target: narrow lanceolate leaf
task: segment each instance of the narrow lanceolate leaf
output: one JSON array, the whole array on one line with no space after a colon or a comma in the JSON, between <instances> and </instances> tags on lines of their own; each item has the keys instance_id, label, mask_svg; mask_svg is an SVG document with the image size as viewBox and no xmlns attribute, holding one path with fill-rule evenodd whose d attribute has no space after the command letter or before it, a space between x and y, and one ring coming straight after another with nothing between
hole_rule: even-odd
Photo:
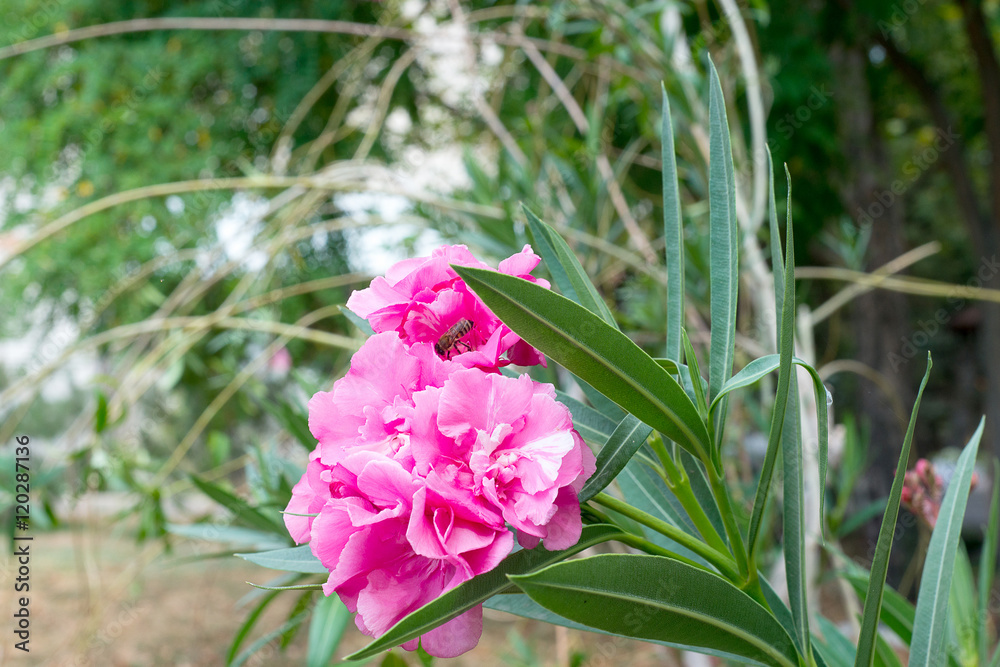
<instances>
[{"instance_id":1,"label":"narrow lanceolate leaf","mask_svg":"<svg viewBox=\"0 0 1000 667\"><path fill-rule=\"evenodd\" d=\"M886 640L880 635L876 635L876 656L875 663L876 667L903 667L899 658Z\"/></svg>"},{"instance_id":2,"label":"narrow lanceolate leaf","mask_svg":"<svg viewBox=\"0 0 1000 667\"><path fill-rule=\"evenodd\" d=\"M826 433L820 433L818 446L819 506L819 537L821 544L825 537L825 491L828 465L828 439ZM794 245L791 240L792 224L792 200L791 177L787 164L784 167L788 186L787 195L787 220L786 225L789 234L786 246L786 262L784 283L786 287L789 281L794 282ZM818 413L822 414L825 422L828 407L831 399L824 385L820 383L816 389L816 400L818 404ZM793 264L790 271L787 264ZM796 401L794 406L797 411L798 406Z\"/></svg>"},{"instance_id":3,"label":"narrow lanceolate leaf","mask_svg":"<svg viewBox=\"0 0 1000 667\"><path fill-rule=\"evenodd\" d=\"M574 427L585 440L596 445L603 446L617 427L617 423L601 413L557 389L556 391L557 400L568 407L572 415Z\"/></svg>"},{"instance_id":4,"label":"narrow lanceolate leaf","mask_svg":"<svg viewBox=\"0 0 1000 667\"><path fill-rule=\"evenodd\" d=\"M876 647L876 639L883 600L888 563L900 501L905 472L922 395L927 383L932 365L929 353L927 367L918 391L898 462L885 513L883 517L866 593L860 633L854 667L871 667L874 662Z\"/></svg>"},{"instance_id":5,"label":"narrow lanceolate leaf","mask_svg":"<svg viewBox=\"0 0 1000 667\"><path fill-rule=\"evenodd\" d=\"M736 325L736 314L738 290L738 230L735 206L735 180L726 109L720 81L714 65L709 61L710 76L709 93L709 131L710 151L709 168L711 327L709 381L710 389L710 400L714 399L732 373ZM724 419L724 413L718 419Z\"/></svg>"},{"instance_id":6,"label":"narrow lanceolate leaf","mask_svg":"<svg viewBox=\"0 0 1000 667\"><path fill-rule=\"evenodd\" d=\"M890 629L908 646L912 643L913 626L915 614L915 608L912 603L893 589L886 587L883 590L883 600L880 620ZM848 573L843 576L852 586L863 603L868 589L869 577L859 573Z\"/></svg>"},{"instance_id":7,"label":"narrow lanceolate leaf","mask_svg":"<svg viewBox=\"0 0 1000 667\"><path fill-rule=\"evenodd\" d=\"M328 597L321 596L314 605L310 623L308 640L307 667L325 667L330 664L348 623L352 615L337 596L333 595Z\"/></svg>"},{"instance_id":8,"label":"narrow lanceolate leaf","mask_svg":"<svg viewBox=\"0 0 1000 667\"><path fill-rule=\"evenodd\" d=\"M661 128L664 234L667 277L666 342L666 358L679 362L681 353L681 330L684 318L684 257L683 226L674 142L669 102L665 89L662 85L662 113Z\"/></svg>"},{"instance_id":9,"label":"narrow lanceolate leaf","mask_svg":"<svg viewBox=\"0 0 1000 667\"><path fill-rule=\"evenodd\" d=\"M684 352L685 360L690 372L692 383L692 388L695 398L695 402L700 414L707 418L709 414L709 410L702 385L703 380L701 375L700 368L694 349L686 332L686 329L681 329L682 345Z\"/></svg>"},{"instance_id":10,"label":"narrow lanceolate leaf","mask_svg":"<svg viewBox=\"0 0 1000 667\"><path fill-rule=\"evenodd\" d=\"M402 619L384 634L361 650L349 656L347 660L359 660L371 657L386 649L397 646L437 627L471 609L511 586L506 575L520 575L556 563L587 548L623 535L620 528L604 524L585 526L579 542L574 546L566 550L551 552L540 546L533 549L524 549L509 556L495 568L472 579L445 593Z\"/></svg>"},{"instance_id":11,"label":"narrow lanceolate leaf","mask_svg":"<svg viewBox=\"0 0 1000 667\"><path fill-rule=\"evenodd\" d=\"M855 659L855 648L851 641L838 629L836 625L821 615L816 618L821 635L817 637L814 643L816 657L822 657L829 667L850 667Z\"/></svg>"},{"instance_id":12,"label":"narrow lanceolate leaf","mask_svg":"<svg viewBox=\"0 0 1000 667\"><path fill-rule=\"evenodd\" d=\"M328 574L329 570L312 554L310 546L307 544L296 547L280 549L257 553L239 553L235 555L258 565L272 569L295 572L315 574Z\"/></svg>"},{"instance_id":13,"label":"narrow lanceolate leaf","mask_svg":"<svg viewBox=\"0 0 1000 667\"><path fill-rule=\"evenodd\" d=\"M618 474L627 464L634 454L644 443L653 430L632 415L627 415L618 426L599 453L596 463L596 471L585 484L579 496L579 502L585 502L604 489Z\"/></svg>"},{"instance_id":14,"label":"narrow lanceolate leaf","mask_svg":"<svg viewBox=\"0 0 1000 667\"><path fill-rule=\"evenodd\" d=\"M1000 541L1000 460L994 459L993 490L988 522L985 531L985 539L983 545L979 571L978 589L979 593L979 609L984 610L990 608L990 598L995 574L998 545ZM979 659L981 666L989 663L989 633L985 628L981 628L979 635Z\"/></svg>"},{"instance_id":15,"label":"narrow lanceolate leaf","mask_svg":"<svg viewBox=\"0 0 1000 667\"><path fill-rule=\"evenodd\" d=\"M233 523L250 527L262 531L287 535L286 530L281 522L266 515L259 509L251 506L245 501L215 484L201 479L195 476L191 476L191 481L200 491L232 512L235 516Z\"/></svg>"},{"instance_id":16,"label":"narrow lanceolate leaf","mask_svg":"<svg viewBox=\"0 0 1000 667\"><path fill-rule=\"evenodd\" d=\"M961 539L955 555L951 585L948 594L949 600L948 605L950 630L949 635L949 653L957 656L960 664L967 665L977 664L979 628L982 623L984 631L986 624L981 622L977 595L971 562Z\"/></svg>"},{"instance_id":17,"label":"narrow lanceolate leaf","mask_svg":"<svg viewBox=\"0 0 1000 667\"><path fill-rule=\"evenodd\" d=\"M770 490L770 484L781 440L784 423L792 369L794 337L795 284L794 280L793 233L791 220L786 220L786 249L784 287L782 301L779 355L779 372L776 396L773 407L767 448L755 496L748 533L748 544L752 562L762 518ZM796 612L794 605L791 611ZM800 639L804 638L800 631Z\"/></svg>"},{"instance_id":18,"label":"narrow lanceolate leaf","mask_svg":"<svg viewBox=\"0 0 1000 667\"><path fill-rule=\"evenodd\" d=\"M777 263L775 273L780 267L784 275L775 275L775 294L777 343L780 354L780 364L784 364L787 358L789 362L783 422L780 423L783 470L783 547L789 603L796 629L796 637L807 655L811 653L811 635L806 594L807 589L804 553L805 518L803 514L804 492L801 440L798 409L798 385L795 371L790 362L794 349L794 325L795 300L793 223L791 208L791 180L788 178L788 206L786 218L787 231L785 249L786 261L782 262L774 206L773 171L769 177L770 184L772 243ZM778 401L781 394L781 371L779 371ZM777 420L775 412L772 416L772 433ZM818 396L816 400L824 400L826 396ZM822 509L819 520L823 520Z\"/></svg>"},{"instance_id":19,"label":"narrow lanceolate leaf","mask_svg":"<svg viewBox=\"0 0 1000 667\"><path fill-rule=\"evenodd\" d=\"M526 595L522 594L497 595L484 603L485 608L504 612L525 618L540 621L550 625L554 625L582 631L617 637L622 636L574 622L556 614L541 606ZM723 660L728 664L737 662L741 665L759 666L763 663L721 651L717 651L702 647L695 649L683 642L673 642L653 640L646 640L654 643L682 650L696 650L704 654L717 657Z\"/></svg>"},{"instance_id":20,"label":"narrow lanceolate leaf","mask_svg":"<svg viewBox=\"0 0 1000 667\"><path fill-rule=\"evenodd\" d=\"M795 623L790 610L781 597L766 578L761 574L759 579L762 592L773 614L776 619L794 641L797 649L801 653L803 653L803 649L796 637Z\"/></svg>"},{"instance_id":21,"label":"narrow lanceolate leaf","mask_svg":"<svg viewBox=\"0 0 1000 667\"><path fill-rule=\"evenodd\" d=\"M568 298L586 308L603 319L610 325L617 328L617 324L609 308L592 283L586 272L569 246L554 229L542 221L526 206L522 205L534 243L533 247L540 255L560 292Z\"/></svg>"},{"instance_id":22,"label":"narrow lanceolate leaf","mask_svg":"<svg viewBox=\"0 0 1000 667\"><path fill-rule=\"evenodd\" d=\"M928 548L917 603L913 640L909 665L913 667L929 667L942 664L946 649L948 606L949 594L959 540L977 454L985 420L981 420L979 426L960 456L948 486Z\"/></svg>"},{"instance_id":23,"label":"narrow lanceolate leaf","mask_svg":"<svg viewBox=\"0 0 1000 667\"><path fill-rule=\"evenodd\" d=\"M793 358L792 362L808 372L813 382L813 386L816 402L819 439L820 469L820 476L821 486L825 485L826 469L825 463L828 449L828 414L827 391L817 371L810 365L798 358ZM710 414L715 414L724 398L731 392L737 389L752 385L765 375L780 367L780 355L766 355L751 362L729 380L709 408Z\"/></svg>"},{"instance_id":24,"label":"narrow lanceolate leaf","mask_svg":"<svg viewBox=\"0 0 1000 667\"><path fill-rule=\"evenodd\" d=\"M793 370L790 380L786 414L781 444L782 454L783 511L782 515L783 529L782 545L786 564L785 570L789 601L795 623L797 638L809 648L811 636L807 600L807 575L805 557L805 517L803 512L804 478L797 394L797 379Z\"/></svg>"},{"instance_id":25,"label":"narrow lanceolate leaf","mask_svg":"<svg viewBox=\"0 0 1000 667\"><path fill-rule=\"evenodd\" d=\"M583 307L549 290L519 278L488 270L454 266L456 271L497 316L527 342L566 368L639 419L662 433L700 458L708 451L708 432L694 405L677 381L625 335Z\"/></svg>"},{"instance_id":26,"label":"narrow lanceolate leaf","mask_svg":"<svg viewBox=\"0 0 1000 667\"><path fill-rule=\"evenodd\" d=\"M340 309L342 314L363 334L367 336L375 335L370 323L366 319L359 316L352 311L346 308L346 306L341 306Z\"/></svg>"},{"instance_id":27,"label":"narrow lanceolate leaf","mask_svg":"<svg viewBox=\"0 0 1000 667\"><path fill-rule=\"evenodd\" d=\"M774 291L776 322L776 349L780 348L780 327L782 306L784 291L784 263L782 253L780 234L778 224L774 184L774 178L772 158L769 147L767 147L767 165L769 177L769 223L770 243Z\"/></svg>"},{"instance_id":28,"label":"narrow lanceolate leaf","mask_svg":"<svg viewBox=\"0 0 1000 667\"><path fill-rule=\"evenodd\" d=\"M538 604L566 618L596 629L639 639L669 641L722 651L770 665L793 667L800 663L792 640L774 617L745 593L720 577L671 559L657 556L625 554L606 554L556 564L527 575L509 577L513 582Z\"/></svg>"},{"instance_id":29,"label":"narrow lanceolate leaf","mask_svg":"<svg viewBox=\"0 0 1000 667\"><path fill-rule=\"evenodd\" d=\"M667 486L665 482L641 456L646 453L653 457L653 453L644 449L630 461L615 480L626 502L636 508L681 529L694 537L699 534L697 529L686 514L683 506ZM670 551L707 566L707 561L687 548L659 532L637 525L636 529L650 541Z\"/></svg>"}]
</instances>

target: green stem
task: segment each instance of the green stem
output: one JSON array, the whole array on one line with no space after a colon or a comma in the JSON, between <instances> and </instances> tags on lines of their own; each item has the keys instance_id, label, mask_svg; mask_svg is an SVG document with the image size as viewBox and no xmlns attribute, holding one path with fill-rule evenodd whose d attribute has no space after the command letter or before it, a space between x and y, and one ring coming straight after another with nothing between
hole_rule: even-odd
<instances>
[{"instance_id":1,"label":"green stem","mask_svg":"<svg viewBox=\"0 0 1000 667\"><path fill-rule=\"evenodd\" d=\"M695 496L691 487L689 477L683 469L679 468L667 450L662 441L657 438L653 440L652 447L659 458L663 467L662 471L658 470L667 486L679 501L703 538L715 549L721 553L727 553L730 549L710 520Z\"/></svg>"},{"instance_id":2,"label":"green stem","mask_svg":"<svg viewBox=\"0 0 1000 667\"><path fill-rule=\"evenodd\" d=\"M625 516L669 538L705 559L733 582L745 581L746 577L739 572L731 559L726 555L717 551L698 539L678 528L607 494L602 492L593 497L593 501Z\"/></svg>"},{"instance_id":3,"label":"green stem","mask_svg":"<svg viewBox=\"0 0 1000 667\"><path fill-rule=\"evenodd\" d=\"M752 570L749 575L747 582L743 585L740 588L773 614L773 612L765 596L761 587L759 578L756 570Z\"/></svg>"},{"instance_id":4,"label":"green stem","mask_svg":"<svg viewBox=\"0 0 1000 667\"><path fill-rule=\"evenodd\" d=\"M644 538L629 533L613 537L612 539L652 555L657 555L667 557L676 560L705 571L711 571L703 565L660 546L655 544Z\"/></svg>"},{"instance_id":5,"label":"green stem","mask_svg":"<svg viewBox=\"0 0 1000 667\"><path fill-rule=\"evenodd\" d=\"M728 489L713 465L708 461L706 467L712 491L717 501L736 564L739 569L742 581L749 581L749 574L751 570L747 558L746 546L737 524Z\"/></svg>"}]
</instances>

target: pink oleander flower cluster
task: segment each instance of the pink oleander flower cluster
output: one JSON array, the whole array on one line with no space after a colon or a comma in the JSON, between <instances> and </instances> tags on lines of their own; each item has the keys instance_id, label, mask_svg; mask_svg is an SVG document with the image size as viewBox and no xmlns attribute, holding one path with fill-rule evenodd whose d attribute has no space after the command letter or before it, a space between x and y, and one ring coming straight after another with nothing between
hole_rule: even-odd
<instances>
[{"instance_id":1,"label":"pink oleander flower cluster","mask_svg":"<svg viewBox=\"0 0 1000 667\"><path fill-rule=\"evenodd\" d=\"M559 550L577 543L582 530L578 493L595 468L595 458L573 427L569 409L556 401L553 386L534 382L527 374L513 379L497 372L507 363L542 363L543 357L498 320L447 264L482 266L462 245L439 249L431 257L404 261L351 297L348 306L369 319L375 333L353 357L349 371L329 392L318 392L309 402L309 426L318 443L286 509L285 523L296 543L310 542L312 552L331 571L323 592L341 596L363 633L377 638L403 617L461 583L497 566L512 551L515 531L521 546ZM476 646L482 631L482 610L479 606L418 638L425 651L439 657L454 657ZM527 248L500 264L501 271L527 278L540 259ZM460 349L442 345L440 339L461 320L469 320ZM408 651L417 648L417 638L403 645Z\"/></svg>"},{"instance_id":2,"label":"pink oleander flower cluster","mask_svg":"<svg viewBox=\"0 0 1000 667\"><path fill-rule=\"evenodd\" d=\"M920 458L913 468L905 473L903 487L901 491L901 504L910 511L925 525L932 530L935 526L941 507L945 488L941 475L937 474L932 463L926 459ZM973 472L971 480L970 489L975 489L978 483L978 472Z\"/></svg>"},{"instance_id":3,"label":"pink oleander flower cluster","mask_svg":"<svg viewBox=\"0 0 1000 667\"><path fill-rule=\"evenodd\" d=\"M943 491L943 484L941 476L935 473L933 464L926 459L921 458L916 462L915 467L905 473L901 497L901 504L909 510L920 520L932 530L935 526L941 506Z\"/></svg>"}]
</instances>

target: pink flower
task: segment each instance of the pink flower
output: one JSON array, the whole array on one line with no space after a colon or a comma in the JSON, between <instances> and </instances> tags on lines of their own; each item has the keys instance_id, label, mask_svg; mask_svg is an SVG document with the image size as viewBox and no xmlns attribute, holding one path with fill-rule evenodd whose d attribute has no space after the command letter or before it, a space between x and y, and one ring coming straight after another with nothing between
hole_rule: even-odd
<instances>
[{"instance_id":1,"label":"pink flower","mask_svg":"<svg viewBox=\"0 0 1000 667\"><path fill-rule=\"evenodd\" d=\"M936 523L941 505L943 493L943 482L940 476L936 474L933 464L928 460L921 458L916 463L914 469L905 472L903 486L901 493L901 504L908 509L929 528L933 529Z\"/></svg>"},{"instance_id":2,"label":"pink flower","mask_svg":"<svg viewBox=\"0 0 1000 667\"><path fill-rule=\"evenodd\" d=\"M290 371L292 364L292 358L287 348L283 347L276 351L268 361L268 369L271 374L277 377L284 377Z\"/></svg>"},{"instance_id":3,"label":"pink flower","mask_svg":"<svg viewBox=\"0 0 1000 667\"><path fill-rule=\"evenodd\" d=\"M394 331L409 345L420 343L440 344L446 358L451 358L467 367L495 368L512 363L520 365L544 364L544 357L504 325L458 276L450 265L491 268L475 258L463 244L435 249L431 256L404 260L390 268L386 276L374 278L369 288L353 292L346 306L359 316L367 319L376 333ZM526 244L522 251L499 263L498 271L549 287L547 281L532 277L530 273L541 260Z\"/></svg>"},{"instance_id":4,"label":"pink flower","mask_svg":"<svg viewBox=\"0 0 1000 667\"><path fill-rule=\"evenodd\" d=\"M556 401L553 386L532 381L526 374L516 379L471 369L454 372L440 389L429 389L414 395L415 414L411 424L411 450L418 474L439 476L457 487L472 489L476 496L498 509L509 524L518 530L518 541L525 547L534 547L541 539L549 551L567 548L578 541L582 527L577 493L595 469L595 457L574 429L569 409Z\"/></svg>"},{"instance_id":5,"label":"pink flower","mask_svg":"<svg viewBox=\"0 0 1000 667\"><path fill-rule=\"evenodd\" d=\"M332 391L316 393L309 402L309 428L320 444L320 458L325 465L333 465L349 450L364 448L402 459L409 457L408 421L413 411L412 394L429 387L441 386L452 371L461 368L458 364L438 358L430 345L406 346L393 332L371 336L352 358L351 367L345 376L335 383Z\"/></svg>"},{"instance_id":6,"label":"pink flower","mask_svg":"<svg viewBox=\"0 0 1000 667\"><path fill-rule=\"evenodd\" d=\"M497 566L514 546L508 524L517 530L519 543L530 548L541 542L550 550L568 548L578 541L582 529L578 493L595 468L594 456L574 429L569 409L556 402L553 386L534 382L527 374L513 379L499 374L499 365L544 363L543 357L504 325L458 277L449 264L487 268L460 245L437 249L431 257L402 261L366 289L353 294L347 306L369 320L375 332L352 358L350 370L327 392L317 392L309 402L309 428L319 442L288 504L284 520L296 543L309 542L312 552L330 572L323 592L338 595L356 616L356 623L363 633L378 637L410 613L462 583ZM410 651L419 644L435 657L454 657L476 646L482 631L482 609L478 607L404 645ZM500 263L499 271L547 285L529 275L540 260L528 247Z\"/></svg>"},{"instance_id":7,"label":"pink flower","mask_svg":"<svg viewBox=\"0 0 1000 667\"><path fill-rule=\"evenodd\" d=\"M338 463L320 474L330 480L328 498L313 522L310 532L312 553L331 571L323 591L328 595L337 593L351 612L357 612L356 623L361 632L377 638L405 616L477 574L493 569L512 550L513 540L501 517L468 494L441 484L440 480L417 477L399 462L381 453L359 449L344 456ZM482 610L478 607L419 637L425 651L439 657L454 657L476 646L482 631ZM403 645L408 651L416 648L418 639Z\"/></svg>"}]
</instances>

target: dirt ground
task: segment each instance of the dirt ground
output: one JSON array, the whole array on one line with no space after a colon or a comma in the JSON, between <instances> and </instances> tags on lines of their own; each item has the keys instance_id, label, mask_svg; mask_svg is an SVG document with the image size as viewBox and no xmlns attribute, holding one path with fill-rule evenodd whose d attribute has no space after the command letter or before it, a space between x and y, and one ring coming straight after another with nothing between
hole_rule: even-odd
<instances>
[{"instance_id":1,"label":"dirt ground","mask_svg":"<svg viewBox=\"0 0 1000 667\"><path fill-rule=\"evenodd\" d=\"M178 556L192 553L181 545L173 556L164 555L158 544L137 545L128 534L104 527L87 529L82 527L35 533L30 545L30 629L29 654L15 649L14 616L21 593L13 593L17 567L6 548L0 558L0 615L0 665L75 667L110 667L155 666L194 667L224 665L229 645L250 608L239 603L252 590L247 581L263 582L274 573L234 557L178 562ZM457 659L435 661L442 667L467 667L568 665L574 652L584 655L583 666L602 667L623 664L638 666L678 664L667 649L647 644L567 631L487 610L484 637L477 649ZM303 631L284 652L270 644L247 665L289 666L305 664L307 633ZM287 593L274 602L258 622L256 631L243 645L280 625L287 617L297 595ZM341 656L365 645L368 640L351 625L343 642ZM402 653L409 665L420 664L414 655ZM201 543L201 554L215 550Z\"/></svg>"}]
</instances>

